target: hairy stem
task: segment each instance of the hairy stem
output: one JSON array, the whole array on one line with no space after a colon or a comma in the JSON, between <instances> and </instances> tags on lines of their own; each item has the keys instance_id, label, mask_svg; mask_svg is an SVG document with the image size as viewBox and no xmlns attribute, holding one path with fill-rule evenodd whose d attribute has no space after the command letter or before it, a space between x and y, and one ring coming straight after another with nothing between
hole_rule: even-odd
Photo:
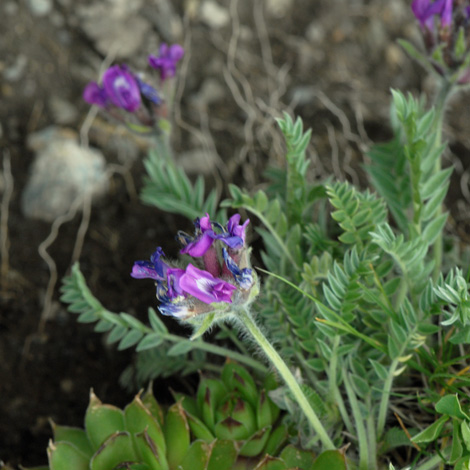
<instances>
[{"instance_id":1,"label":"hairy stem","mask_svg":"<svg viewBox=\"0 0 470 470\"><path fill-rule=\"evenodd\" d=\"M248 311L244 309L241 309L236 312L236 317L239 321L239 325L248 332L250 333L265 354L275 367L289 388L295 399L307 418L313 429L314 429L323 445L327 449L336 449L326 430L313 409L295 378L283 360L271 344L264 335Z\"/></svg>"}]
</instances>

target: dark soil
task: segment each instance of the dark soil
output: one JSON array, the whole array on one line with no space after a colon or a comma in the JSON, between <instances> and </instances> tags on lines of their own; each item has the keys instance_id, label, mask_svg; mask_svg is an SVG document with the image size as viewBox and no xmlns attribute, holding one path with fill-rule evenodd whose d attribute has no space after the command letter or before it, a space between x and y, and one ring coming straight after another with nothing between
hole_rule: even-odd
<instances>
[{"instance_id":1,"label":"dark soil","mask_svg":"<svg viewBox=\"0 0 470 470\"><path fill-rule=\"evenodd\" d=\"M282 141L273 119L285 110L302 117L306 127L312 128L312 179L331 174L364 185L366 181L361 169L362 153L372 141L381 141L389 137L388 114L390 86L417 93L424 89L432 92L432 85L394 42L400 36L416 42L420 39L406 1L297 0L268 2L245 0L216 2L229 13L229 22L219 28L204 22L190 2L173 2L172 17L181 27L170 33L151 14L157 2L142 0L136 14L150 22L148 37L138 52L122 59L136 67L145 67L145 57L160 40L185 44L187 53L179 84L174 140L176 154L199 147L215 154L217 171L206 176L223 187L230 181L255 189L263 183L261 171L269 165L282 164ZM104 55L77 12L81 7L99 4L100 0L77 2L55 0L45 17L32 13L29 0L3 1L0 7L0 160L10 155L14 190L8 205L8 251L2 253L5 270L0 288L0 459L13 466L46 464L46 446L51 434L48 419L63 424L81 426L91 387L102 401L123 406L133 395L118 384L121 371L133 361L133 351L118 352L105 344L103 336L93 332L93 325L78 324L59 301L58 283L54 290L52 307L43 312L50 271L37 249L50 233L51 223L26 218L21 211L21 198L35 154L26 146L27 135L51 125L79 130L89 108L80 98L85 82L95 78ZM110 311L126 311L145 319L147 307L155 302L153 289L128 277L134 260L147 258L157 245L171 243L178 228L191 231L191 222L141 204L129 181L140 191L146 146L132 136L113 135L114 128L98 117L89 133L90 143L103 151L109 164L118 164L126 171L113 176L108 194L93 207L79 262L93 292ZM453 231L467 241L469 141L470 123L466 96L453 106L447 131L453 153L448 155L457 168L450 201ZM81 214L62 226L49 251L57 266L58 280L68 273L81 219ZM53 97L68 101L77 115L66 122L58 118L52 103ZM223 93L201 105L201 92L212 78ZM155 387L158 397L166 400L169 382L160 381ZM123 162L118 150L122 144L138 155ZM26 57L23 71L15 75L12 71L20 57Z\"/></svg>"}]
</instances>

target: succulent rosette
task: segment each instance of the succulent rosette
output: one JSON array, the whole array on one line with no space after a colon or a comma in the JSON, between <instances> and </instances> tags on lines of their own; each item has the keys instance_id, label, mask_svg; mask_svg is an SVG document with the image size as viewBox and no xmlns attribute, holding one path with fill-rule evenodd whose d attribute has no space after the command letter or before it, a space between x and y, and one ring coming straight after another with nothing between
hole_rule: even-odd
<instances>
[{"instance_id":1,"label":"succulent rosette","mask_svg":"<svg viewBox=\"0 0 470 470\"><path fill-rule=\"evenodd\" d=\"M162 314L199 324L199 318L204 314L220 315L224 313L231 314L241 306L245 306L253 301L259 291L256 274L249 265L249 251L246 245L246 230L249 220L240 225L240 214L233 215L225 226L211 220L208 214L195 221L195 232L192 237L184 232L178 232L177 238L182 246L181 253L191 259L183 269L164 260L165 256L162 248L158 247L152 255L149 261L136 261L133 267L131 276L138 279L149 278L155 281L157 298L160 302L159 309Z\"/></svg>"},{"instance_id":2,"label":"succulent rosette","mask_svg":"<svg viewBox=\"0 0 470 470\"><path fill-rule=\"evenodd\" d=\"M150 390L139 394L123 409L101 402L92 391L86 413L84 429L52 424L54 438L50 442L47 450L49 467L40 467L45 470L221 470L286 470L290 469L313 470L314 456L312 452L302 450L289 445L285 446L286 432L282 426L273 427L279 415L279 410L267 397L267 387L257 389L247 371L234 364L228 364L224 369L221 380L203 380L199 389L197 401L183 396L165 411L156 400ZM243 423L247 430L242 433L235 430L235 423ZM206 421L213 421L215 425L207 425ZM197 410L190 413L187 408ZM213 435L218 434L224 437L218 438Z\"/></svg>"},{"instance_id":3,"label":"succulent rosette","mask_svg":"<svg viewBox=\"0 0 470 470\"><path fill-rule=\"evenodd\" d=\"M235 441L240 457L258 458L266 454L276 455L286 442L288 435L287 427L278 422L280 410L271 400L268 395L269 391L279 386L271 375L261 387L257 386L247 370L238 364L228 363L224 366L221 376L222 381L203 377L199 385L196 398L184 397L182 404L186 414L191 431L198 438L210 442L215 439Z\"/></svg>"}]
</instances>

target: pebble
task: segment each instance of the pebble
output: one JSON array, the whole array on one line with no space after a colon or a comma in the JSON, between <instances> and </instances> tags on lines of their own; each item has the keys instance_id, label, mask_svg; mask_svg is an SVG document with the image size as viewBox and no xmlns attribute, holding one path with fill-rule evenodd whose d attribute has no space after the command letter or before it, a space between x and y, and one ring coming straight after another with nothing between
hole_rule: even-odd
<instances>
[{"instance_id":1,"label":"pebble","mask_svg":"<svg viewBox=\"0 0 470 470\"><path fill-rule=\"evenodd\" d=\"M98 150L82 147L78 143L76 135L72 130L63 129L52 127L31 135L28 139L28 145L36 154L28 181L22 195L21 205L24 216L30 218L38 219L50 222L67 213L77 197L90 197L95 200L104 195L108 188L108 178L105 158Z\"/></svg>"},{"instance_id":2,"label":"pebble","mask_svg":"<svg viewBox=\"0 0 470 470\"><path fill-rule=\"evenodd\" d=\"M293 5L293 0L265 0L265 6L267 14L272 17L281 19L285 17L286 15L290 15Z\"/></svg>"},{"instance_id":3,"label":"pebble","mask_svg":"<svg viewBox=\"0 0 470 470\"><path fill-rule=\"evenodd\" d=\"M179 154L177 161L178 165L182 167L188 175L208 175L212 173L216 164L217 156L214 154L203 149L193 149Z\"/></svg>"},{"instance_id":4,"label":"pebble","mask_svg":"<svg viewBox=\"0 0 470 470\"><path fill-rule=\"evenodd\" d=\"M52 5L52 0L28 0L27 4L31 12L34 16L41 17L48 15L51 12L53 4Z\"/></svg>"},{"instance_id":5,"label":"pebble","mask_svg":"<svg viewBox=\"0 0 470 470\"><path fill-rule=\"evenodd\" d=\"M207 0L201 5L199 13L200 17L200 20L208 26L213 29L219 29L225 26L229 23L230 19L230 15L228 10L217 3L211 0Z\"/></svg>"}]
</instances>

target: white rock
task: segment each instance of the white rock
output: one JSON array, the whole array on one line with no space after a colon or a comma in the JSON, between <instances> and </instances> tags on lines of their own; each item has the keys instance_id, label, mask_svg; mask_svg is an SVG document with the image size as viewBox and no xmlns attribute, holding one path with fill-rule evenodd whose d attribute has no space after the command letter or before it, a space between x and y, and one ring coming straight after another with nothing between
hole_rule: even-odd
<instances>
[{"instance_id":1,"label":"white rock","mask_svg":"<svg viewBox=\"0 0 470 470\"><path fill-rule=\"evenodd\" d=\"M214 1L208 0L202 3L199 14L201 21L213 29L219 29L225 26L229 23L230 19L230 15L228 10Z\"/></svg>"},{"instance_id":2,"label":"white rock","mask_svg":"<svg viewBox=\"0 0 470 470\"><path fill-rule=\"evenodd\" d=\"M216 164L217 156L203 149L195 149L179 154L177 161L178 165L184 169L186 173L200 175L198 174L207 175L212 173Z\"/></svg>"},{"instance_id":3,"label":"white rock","mask_svg":"<svg viewBox=\"0 0 470 470\"><path fill-rule=\"evenodd\" d=\"M28 6L34 16L41 17L47 15L51 12L52 6L52 0L28 0Z\"/></svg>"},{"instance_id":4,"label":"white rock","mask_svg":"<svg viewBox=\"0 0 470 470\"><path fill-rule=\"evenodd\" d=\"M48 129L30 137L29 146L37 150L36 156L31 169L31 174L22 195L22 211L26 217L39 219L50 222L67 213L71 206L78 197L90 197L94 200L105 194L108 188L108 176L106 172L106 162L104 156L97 150L81 147L72 133L61 133L55 129Z\"/></svg>"},{"instance_id":5,"label":"white rock","mask_svg":"<svg viewBox=\"0 0 470 470\"><path fill-rule=\"evenodd\" d=\"M290 14L293 6L293 0L265 0L265 4L266 10L269 16L277 18L282 18Z\"/></svg>"}]
</instances>

